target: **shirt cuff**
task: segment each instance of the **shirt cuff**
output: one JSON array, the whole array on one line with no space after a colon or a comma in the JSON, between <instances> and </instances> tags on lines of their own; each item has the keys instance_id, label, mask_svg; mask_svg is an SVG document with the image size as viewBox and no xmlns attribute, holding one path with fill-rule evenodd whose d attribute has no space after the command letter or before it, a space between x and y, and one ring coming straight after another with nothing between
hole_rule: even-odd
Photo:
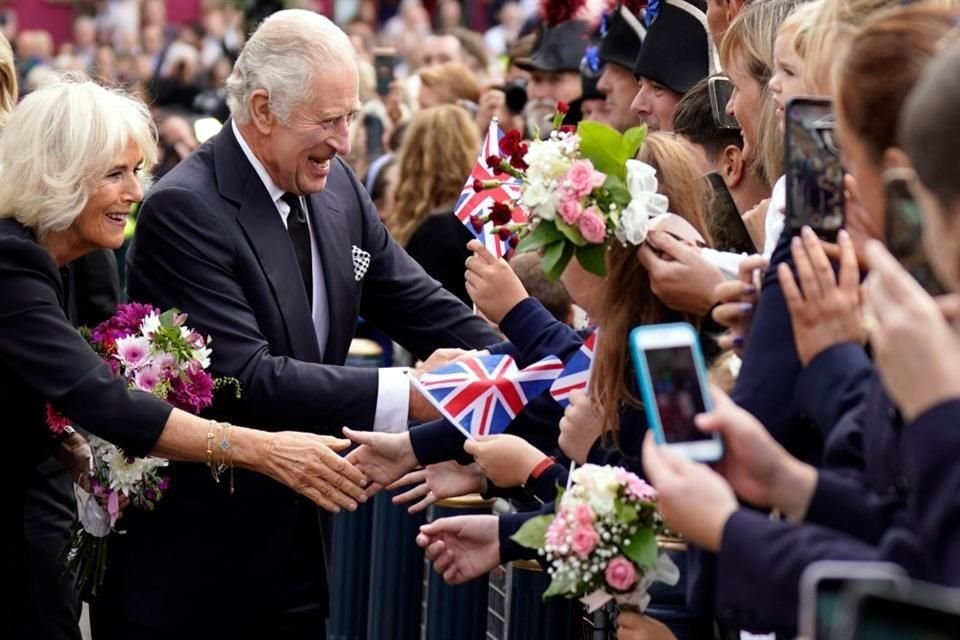
<instances>
[{"instance_id":1,"label":"shirt cuff","mask_svg":"<svg viewBox=\"0 0 960 640\"><path fill-rule=\"evenodd\" d=\"M374 431L393 433L404 432L407 428L409 409L410 382L407 367L394 367L390 368L379 368L378 373L378 395L373 427Z\"/></svg>"}]
</instances>

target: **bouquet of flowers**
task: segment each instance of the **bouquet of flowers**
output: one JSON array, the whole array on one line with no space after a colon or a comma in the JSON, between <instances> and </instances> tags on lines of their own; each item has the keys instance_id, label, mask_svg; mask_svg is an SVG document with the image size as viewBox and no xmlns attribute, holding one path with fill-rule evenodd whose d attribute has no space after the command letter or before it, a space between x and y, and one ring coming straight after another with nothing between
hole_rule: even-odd
<instances>
[{"instance_id":1,"label":"bouquet of flowers","mask_svg":"<svg viewBox=\"0 0 960 640\"><path fill-rule=\"evenodd\" d=\"M651 216L667 212L669 200L657 191L656 171L652 166L634 159L646 136L646 126L631 128L622 134L603 123L585 121L574 127L561 125L568 106L561 102L558 106L549 138L525 141L518 130L510 130L500 140L500 154L487 157L487 163L497 176L507 175L522 194L515 200L495 204L487 214L470 222L477 229L491 219L500 238L509 237L519 251L543 250L542 267L548 278L556 280L574 255L585 269L603 277L606 271L605 254L610 242L614 239L624 244L640 245L645 241ZM494 189L501 185L499 179L475 181L474 190ZM530 223L512 222L514 207L522 207Z\"/></svg>"},{"instance_id":2,"label":"bouquet of flowers","mask_svg":"<svg viewBox=\"0 0 960 640\"><path fill-rule=\"evenodd\" d=\"M84 328L80 331L96 351L127 384L129 388L148 392L181 409L195 414L212 404L214 391L223 385L232 385L239 396L239 384L232 378L214 379L206 370L210 364L210 341L186 325L187 316L172 310L163 313L149 305L130 303L119 306L115 315L91 330ZM126 455L123 450L95 435L89 438L92 454L88 491L78 487L79 521L64 552L67 571L76 573L79 590L89 585L93 594L104 579L108 536L115 531L122 506L127 502L135 509L153 510L169 485L169 479L161 475L160 470L168 464L166 460L153 457L136 458ZM71 421L47 404L47 423L53 433L62 433Z\"/></svg>"},{"instance_id":3,"label":"bouquet of flowers","mask_svg":"<svg viewBox=\"0 0 960 640\"><path fill-rule=\"evenodd\" d=\"M546 558L551 582L543 598L556 595L579 596L591 613L613 599L623 608L645 609L649 601L648 588L656 580L672 585L679 580L679 571L668 555L659 553L656 536L665 529L656 507L656 492L648 483L622 468L587 464L572 472L572 486L568 491L559 490L556 514L536 517L526 522L512 538L521 545L535 549Z\"/></svg>"}]
</instances>

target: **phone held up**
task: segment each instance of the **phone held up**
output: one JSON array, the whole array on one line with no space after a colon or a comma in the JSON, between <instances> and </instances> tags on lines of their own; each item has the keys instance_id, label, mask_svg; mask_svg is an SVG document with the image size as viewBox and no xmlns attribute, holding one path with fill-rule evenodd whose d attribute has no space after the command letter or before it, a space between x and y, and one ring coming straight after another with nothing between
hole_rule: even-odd
<instances>
[{"instance_id":1,"label":"phone held up","mask_svg":"<svg viewBox=\"0 0 960 640\"><path fill-rule=\"evenodd\" d=\"M923 246L923 222L921 209L914 197L911 186L916 178L914 173L911 169L896 168L885 171L883 175L885 186L885 236L886 244L891 253L931 296L935 296L947 293L946 289L936 277L927 259Z\"/></svg>"},{"instance_id":2,"label":"phone held up","mask_svg":"<svg viewBox=\"0 0 960 640\"><path fill-rule=\"evenodd\" d=\"M791 233L796 236L804 226L810 226L819 237L834 242L845 221L844 171L835 137L835 123L830 100L821 98L799 97L788 102L785 112L786 221Z\"/></svg>"},{"instance_id":3,"label":"phone held up","mask_svg":"<svg viewBox=\"0 0 960 640\"><path fill-rule=\"evenodd\" d=\"M714 123L718 128L731 129L740 129L740 126L735 117L726 111L735 87L725 75L716 75L708 78L708 91Z\"/></svg>"},{"instance_id":4,"label":"phone held up","mask_svg":"<svg viewBox=\"0 0 960 640\"><path fill-rule=\"evenodd\" d=\"M373 50L374 60L374 67L376 78L376 90L378 95L382 97L388 95L395 76L396 58L396 50L390 47L378 47Z\"/></svg>"},{"instance_id":5,"label":"phone held up","mask_svg":"<svg viewBox=\"0 0 960 640\"><path fill-rule=\"evenodd\" d=\"M694 425L694 417L712 408L706 380L706 370L696 330L685 322L636 327L630 334L629 346L648 423L658 444L667 446L693 460L704 462L718 461L722 456L722 443L718 434L711 435L702 432Z\"/></svg>"}]
</instances>

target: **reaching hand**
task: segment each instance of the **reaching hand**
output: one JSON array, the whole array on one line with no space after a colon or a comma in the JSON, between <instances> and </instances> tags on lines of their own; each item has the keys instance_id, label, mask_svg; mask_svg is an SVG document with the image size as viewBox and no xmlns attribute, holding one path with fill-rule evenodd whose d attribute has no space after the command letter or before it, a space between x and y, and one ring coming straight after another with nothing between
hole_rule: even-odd
<instances>
[{"instance_id":1,"label":"reaching hand","mask_svg":"<svg viewBox=\"0 0 960 640\"><path fill-rule=\"evenodd\" d=\"M506 488L520 486L524 484L533 470L546 456L543 452L521 438L511 435L499 434L464 441L464 450L473 456L488 479L498 486Z\"/></svg>"},{"instance_id":2,"label":"reaching hand","mask_svg":"<svg viewBox=\"0 0 960 640\"><path fill-rule=\"evenodd\" d=\"M422 527L416 541L419 546L425 549L426 554L434 563L434 568L448 584L455 585L463 583L488 573L500 563L500 555L498 517L491 515L469 515L439 519Z\"/></svg>"},{"instance_id":3,"label":"reaching hand","mask_svg":"<svg viewBox=\"0 0 960 640\"><path fill-rule=\"evenodd\" d=\"M755 255L744 259L739 268L739 279L722 282L716 287L714 296L721 303L713 309L713 319L719 324L730 330L716 341L722 350L731 349L738 355L742 355L754 315L754 311L759 298L763 271L767 268L768 260L761 255Z\"/></svg>"},{"instance_id":4,"label":"reaching hand","mask_svg":"<svg viewBox=\"0 0 960 640\"><path fill-rule=\"evenodd\" d=\"M868 326L875 361L885 387L907 421L911 421L924 412L945 401L960 397L960 338L944 316L944 311L955 305L956 297L946 296L940 304L928 295L879 242L871 241L866 248L866 254L871 270L865 286Z\"/></svg>"},{"instance_id":5,"label":"reaching hand","mask_svg":"<svg viewBox=\"0 0 960 640\"><path fill-rule=\"evenodd\" d=\"M705 315L715 303L714 293L718 284L724 281L724 277L718 268L705 260L698 249L679 241L667 233L659 233L654 229L649 232L646 242L638 249L638 259L648 272L652 292L665 304L672 309L701 316Z\"/></svg>"},{"instance_id":6,"label":"reaching hand","mask_svg":"<svg viewBox=\"0 0 960 640\"><path fill-rule=\"evenodd\" d=\"M462 359L475 356L485 355L489 352L474 350L465 350L457 348L442 348L434 351L427 359L427 360L417 364L416 369L419 372L429 372Z\"/></svg>"},{"instance_id":7,"label":"reaching hand","mask_svg":"<svg viewBox=\"0 0 960 640\"><path fill-rule=\"evenodd\" d=\"M481 313L493 323L499 325L503 318L511 309L528 296L520 280L506 261L493 256L482 243L476 240L471 240L466 247L475 253L467 258L465 278L467 292Z\"/></svg>"},{"instance_id":8,"label":"reaching hand","mask_svg":"<svg viewBox=\"0 0 960 640\"><path fill-rule=\"evenodd\" d=\"M853 245L846 231L841 230L838 236L840 259L839 277L835 276L830 262L819 240L811 229L804 227L801 237L793 237L791 249L800 284L799 288L788 265L782 263L778 268L778 277L789 309L798 355L803 365L807 365L819 354L832 346L846 342L862 342L864 337L860 305L859 268Z\"/></svg>"},{"instance_id":9,"label":"reaching hand","mask_svg":"<svg viewBox=\"0 0 960 640\"><path fill-rule=\"evenodd\" d=\"M440 419L441 415L434 405L430 403L411 381L409 389L408 420L419 422L425 422ZM415 369L413 370L408 370L408 374L411 378L415 377L419 379L420 375L426 371L423 369Z\"/></svg>"},{"instance_id":10,"label":"reaching hand","mask_svg":"<svg viewBox=\"0 0 960 640\"><path fill-rule=\"evenodd\" d=\"M361 445L348 454L346 460L352 463L376 484L367 491L368 496L374 494L379 488L390 484L417 466L418 462L414 453L408 432L393 434L368 431L357 431L344 427L343 432L352 442Z\"/></svg>"},{"instance_id":11,"label":"reaching hand","mask_svg":"<svg viewBox=\"0 0 960 640\"><path fill-rule=\"evenodd\" d=\"M357 503L367 501L364 491L367 481L362 472L336 453L350 446L350 441L332 437L296 432L278 432L269 435L266 454L262 456L262 466L257 469L307 497L321 507L332 512L339 512L341 507L352 511L357 508Z\"/></svg>"},{"instance_id":12,"label":"reaching hand","mask_svg":"<svg viewBox=\"0 0 960 640\"><path fill-rule=\"evenodd\" d=\"M643 465L648 477L658 493L658 506L667 524L695 544L709 551L717 552L721 544L723 529L728 519L739 507L733 491L728 483L717 473L704 464L694 462L671 450L669 446L655 444L652 432L647 432L643 447Z\"/></svg>"},{"instance_id":13,"label":"reaching hand","mask_svg":"<svg viewBox=\"0 0 960 640\"><path fill-rule=\"evenodd\" d=\"M817 473L814 468L795 459L772 438L767 430L750 414L739 407L719 389L712 388L714 411L696 416L696 426L704 432L721 434L724 446L723 459L715 465L716 470L730 483L736 494L752 505L760 507L777 507L795 519L802 521L816 486Z\"/></svg>"},{"instance_id":14,"label":"reaching hand","mask_svg":"<svg viewBox=\"0 0 960 640\"><path fill-rule=\"evenodd\" d=\"M473 464L464 466L454 461L447 461L428 466L408 473L387 487L388 491L413 484L416 486L403 493L394 496L392 500L393 504L401 504L419 499L419 501L408 508L408 513L418 513L440 500L480 492L484 490L484 477L479 465Z\"/></svg>"},{"instance_id":15,"label":"reaching hand","mask_svg":"<svg viewBox=\"0 0 960 640\"><path fill-rule=\"evenodd\" d=\"M666 625L659 621L639 613L622 611L618 614L617 623L617 640L677 640L675 636Z\"/></svg>"},{"instance_id":16,"label":"reaching hand","mask_svg":"<svg viewBox=\"0 0 960 640\"><path fill-rule=\"evenodd\" d=\"M603 422L601 413L583 390L574 390L569 397L569 404L566 408L559 424L560 433L559 440L559 445L564 454L579 464L584 464L592 447L602 433Z\"/></svg>"}]
</instances>

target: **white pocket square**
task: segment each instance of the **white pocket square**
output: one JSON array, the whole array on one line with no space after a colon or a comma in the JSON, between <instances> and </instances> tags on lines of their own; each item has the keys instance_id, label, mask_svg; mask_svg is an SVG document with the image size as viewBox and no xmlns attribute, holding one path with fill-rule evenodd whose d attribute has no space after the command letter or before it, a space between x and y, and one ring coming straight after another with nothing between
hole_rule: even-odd
<instances>
[{"instance_id":1,"label":"white pocket square","mask_svg":"<svg viewBox=\"0 0 960 640\"><path fill-rule=\"evenodd\" d=\"M370 253L354 245L352 247L352 256L354 277L357 282L361 281L368 270L370 265L371 259Z\"/></svg>"}]
</instances>

